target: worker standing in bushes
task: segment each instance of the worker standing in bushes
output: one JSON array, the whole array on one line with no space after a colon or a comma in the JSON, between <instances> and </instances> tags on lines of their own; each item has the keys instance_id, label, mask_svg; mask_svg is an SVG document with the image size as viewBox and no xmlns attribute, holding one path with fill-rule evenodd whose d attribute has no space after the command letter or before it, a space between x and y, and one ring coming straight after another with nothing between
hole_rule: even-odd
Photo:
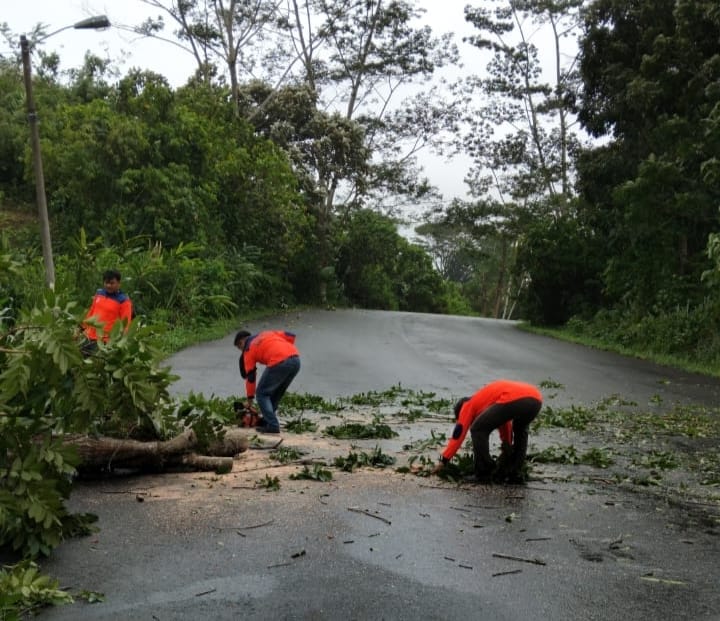
<instances>
[{"instance_id":1,"label":"worker standing in bushes","mask_svg":"<svg viewBox=\"0 0 720 621\"><path fill-rule=\"evenodd\" d=\"M470 431L473 446L475 477L478 482L503 481L514 483L524 482L523 467L527 452L529 424L537 417L542 405L542 397L538 388L530 384L502 379L488 383L471 397L464 397L455 404L454 411L456 422L452 436L432 473L438 473L452 458L461 447L466 434ZM495 428L499 432L502 445L502 468L498 468L489 451L489 436Z\"/></svg>"},{"instance_id":2,"label":"worker standing in bushes","mask_svg":"<svg viewBox=\"0 0 720 621\"><path fill-rule=\"evenodd\" d=\"M240 373L246 384L246 393L249 408L253 399L256 399L262 418L255 428L259 433L280 433L280 425L277 415L277 406L300 369L299 353L295 345L295 334L284 331L263 331L254 335L243 329L235 335L234 345L242 352L239 361ZM256 387L256 368L258 363L266 366Z\"/></svg>"},{"instance_id":3,"label":"worker standing in bushes","mask_svg":"<svg viewBox=\"0 0 720 621\"><path fill-rule=\"evenodd\" d=\"M89 355L97 350L97 338L102 338L103 342L107 342L110 332L117 321L125 321L125 330L128 329L133 316L133 309L131 299L120 290L121 282L121 273L117 270L111 269L103 272L103 288L97 290L85 318L86 321L91 318L102 325L101 335L99 336L96 327L87 323L83 324L84 333L86 340L81 349L84 355Z\"/></svg>"}]
</instances>

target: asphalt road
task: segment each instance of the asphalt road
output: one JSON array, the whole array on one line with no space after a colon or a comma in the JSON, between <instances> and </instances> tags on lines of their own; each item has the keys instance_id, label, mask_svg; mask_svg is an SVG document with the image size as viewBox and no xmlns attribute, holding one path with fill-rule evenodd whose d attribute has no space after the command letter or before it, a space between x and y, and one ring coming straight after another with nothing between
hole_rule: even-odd
<instances>
[{"instance_id":1,"label":"asphalt road","mask_svg":"<svg viewBox=\"0 0 720 621\"><path fill-rule=\"evenodd\" d=\"M438 392L444 396L463 396L494 379L503 377L538 383L548 379L564 386L559 403L591 403L613 394L621 394L641 402L659 398L669 402L696 402L714 405L720 396L720 380L680 371L519 331L514 322L476 318L362 310L343 310L292 313L243 326L253 332L265 329L285 329L297 333L303 368L290 389L295 392L316 394L328 398L384 389L397 385ZM232 346L233 334L223 339L202 344L173 356L168 361L181 379L174 385L176 393L202 392L223 397L245 394L238 371L238 351Z\"/></svg>"},{"instance_id":2,"label":"asphalt road","mask_svg":"<svg viewBox=\"0 0 720 621\"><path fill-rule=\"evenodd\" d=\"M671 504L600 483L576 483L546 478L526 487L456 486L386 470L337 474L331 483L283 480L280 493L259 489L252 482L282 469L268 470L261 451L249 451L228 476L190 473L130 477L78 483L70 502L71 510L96 512L100 518L100 533L64 543L43 566L68 589L104 592L105 602L48 609L40 617L50 619L154 620L239 619L430 619L547 620L719 619L718 561L720 549L717 524L710 524ZM399 385L454 398L468 393L498 377L558 384L555 405L590 403L614 394L640 402L718 404L719 381L524 333L508 322L417 314L343 310L293 313L244 326L251 330L287 329L297 333L303 368L290 390L333 398ZM244 394L237 369L237 353L228 337L187 349L168 360L179 377L175 392L224 396ZM303 441L331 453L341 449L320 438L295 439L284 433L285 445ZM431 435L427 422L404 430L415 438Z\"/></svg>"}]
</instances>

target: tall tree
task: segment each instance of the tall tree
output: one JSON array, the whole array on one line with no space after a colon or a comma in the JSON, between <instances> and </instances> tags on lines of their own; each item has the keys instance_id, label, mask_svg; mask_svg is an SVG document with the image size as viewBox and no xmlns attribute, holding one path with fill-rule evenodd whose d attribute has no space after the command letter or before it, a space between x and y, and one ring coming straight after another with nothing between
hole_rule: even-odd
<instances>
[{"instance_id":1,"label":"tall tree","mask_svg":"<svg viewBox=\"0 0 720 621\"><path fill-rule=\"evenodd\" d=\"M483 280L482 312L499 317L511 312L521 290L532 277L530 262L523 263L523 273L514 274L516 257L521 244L530 239L522 234L534 220L547 217L558 218L573 211L574 154L581 140L572 129L577 85L574 36L578 35L581 0L490 0L477 7L466 6L465 18L478 32L464 39L478 49L487 62L484 75L475 75L460 83L456 92L460 102L464 131L458 137L459 148L472 158L473 166L467 178L474 201L455 203L447 211L445 222L459 226L482 255L475 265L475 280Z\"/></svg>"},{"instance_id":2,"label":"tall tree","mask_svg":"<svg viewBox=\"0 0 720 621\"><path fill-rule=\"evenodd\" d=\"M586 13L586 36L583 42L581 69L585 89L579 117L592 133L609 141L603 147L584 153L580 168L585 220L606 240L608 255L604 284L614 303L643 313L699 299L706 294L700 283L700 274L709 266L706 251L708 234L718 230L719 178L708 174L717 160L717 143L712 137L713 118L720 103L720 66L716 44L720 36L720 16L716 3L709 0L596 0Z\"/></svg>"},{"instance_id":3,"label":"tall tree","mask_svg":"<svg viewBox=\"0 0 720 621\"><path fill-rule=\"evenodd\" d=\"M442 114L440 105L431 105L430 97L407 100L401 105L398 100L410 84L425 82L437 67L457 56L448 36L435 39L430 28L413 26L421 14L413 2L402 0L292 0L288 28L294 53L301 59L301 81L317 94L317 108L336 111L345 121L361 129L363 138L361 165L354 172L336 167L316 167L314 162L308 162L315 173L318 194L314 209L317 215L318 234L326 266L332 261L327 233L331 228L328 223L335 216L347 217L352 209L362 205L372 196L376 206L384 195L418 195L427 191L427 183L418 182L414 154L437 132Z\"/></svg>"},{"instance_id":4,"label":"tall tree","mask_svg":"<svg viewBox=\"0 0 720 621\"><path fill-rule=\"evenodd\" d=\"M255 75L257 57L254 51L266 38L278 16L277 11L283 4L282 0L172 0L141 0L146 4L160 10L169 17L175 28L174 33L181 47L192 54L198 66L198 74L204 81L210 81L215 75L213 68L215 62L221 62L230 82L233 103L237 101L240 78L249 79ZM141 34L162 39L165 23L162 15L155 19L149 19L133 29Z\"/></svg>"},{"instance_id":5,"label":"tall tree","mask_svg":"<svg viewBox=\"0 0 720 621\"><path fill-rule=\"evenodd\" d=\"M242 55L244 68L258 69L254 76L273 86L262 100L254 100L252 109L244 111L256 126L266 125L273 99L302 83L311 91L315 108L314 138L307 135L307 127L294 129L290 134L303 135L304 142L295 150L307 155L300 168L305 177L314 179L316 186L307 196L316 217L322 268L327 269L333 261L330 237L331 220L368 201L372 189L376 203L387 196L388 188L395 194L416 194L428 192L428 184L418 178L415 155L438 129L444 107L432 98L432 92L421 97L409 97L401 107L399 97L409 84L425 82L437 67L457 57L449 35L435 39L430 28L414 25L421 13L413 0L288 0L284 3L262 0L249 2L213 0L188 0L177 4L162 0L143 0L170 13L179 29L178 36L183 42L195 42L193 49L200 66L206 63L210 54L198 55L195 49L216 50L218 42L231 80L233 98L241 109L240 89L233 81L234 60ZM251 39L241 37L243 23L256 25ZM316 157L330 146L335 164L327 167L328 156ZM147 22L145 31L152 35L162 24L158 22ZM236 45L233 53L229 43L232 31ZM350 160L359 164L353 171L347 167ZM318 141L316 147L306 148L308 140ZM359 131L363 139L360 146L355 139ZM338 152L345 164L338 166ZM264 45L253 48L253 44L262 41Z\"/></svg>"},{"instance_id":6,"label":"tall tree","mask_svg":"<svg viewBox=\"0 0 720 621\"><path fill-rule=\"evenodd\" d=\"M521 203L549 197L571 196L573 175L571 154L580 140L571 130L573 105L577 94L577 74L574 60L576 48L571 36L579 34L579 10L583 0L492 0L496 7L465 7L466 19L480 32L465 39L479 49L492 53L486 68L488 77L473 77L468 82L472 99L466 120L471 130L465 135L464 146L475 162L470 186L477 196L491 190L507 200ZM553 200L553 207L562 209L563 201Z\"/></svg>"}]
</instances>

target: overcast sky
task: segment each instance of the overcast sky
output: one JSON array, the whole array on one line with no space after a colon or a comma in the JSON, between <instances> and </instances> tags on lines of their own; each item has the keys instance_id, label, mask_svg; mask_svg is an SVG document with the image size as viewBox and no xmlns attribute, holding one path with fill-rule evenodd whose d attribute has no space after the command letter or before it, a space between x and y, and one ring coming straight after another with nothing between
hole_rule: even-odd
<instances>
[{"instance_id":1,"label":"overcast sky","mask_svg":"<svg viewBox=\"0 0 720 621\"><path fill-rule=\"evenodd\" d=\"M165 76L173 86L183 85L196 68L194 58L189 54L172 45L149 39L139 38L115 27L102 31L68 29L54 35L43 44L46 51L56 51L60 57L62 70L81 66L85 52L89 49L101 56L105 54L117 63L124 55L126 60L119 66L123 75L131 67L146 68ZM0 0L0 22L6 22L13 33L21 34L30 30L39 22L45 24L49 33L91 16L105 14L114 25L135 25L150 17L156 17L160 12L139 0ZM431 26L436 34L455 32L458 46L462 47L461 36L473 30L464 20L463 8L470 0L421 0L418 4L427 10L423 21ZM447 202L456 196L464 196L466 190L463 180L468 164L459 160L449 163L442 159L428 155L422 161L432 182L439 187ZM0 52L9 53L4 42L0 46ZM471 55L474 48L463 46Z\"/></svg>"}]
</instances>

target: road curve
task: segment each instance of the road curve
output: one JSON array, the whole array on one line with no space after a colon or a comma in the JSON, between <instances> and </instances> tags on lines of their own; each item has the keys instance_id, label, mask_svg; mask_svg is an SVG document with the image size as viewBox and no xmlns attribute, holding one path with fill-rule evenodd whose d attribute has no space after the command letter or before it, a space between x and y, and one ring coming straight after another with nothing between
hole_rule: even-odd
<instances>
[{"instance_id":1,"label":"road curve","mask_svg":"<svg viewBox=\"0 0 720 621\"><path fill-rule=\"evenodd\" d=\"M612 395L622 395L643 405L649 402L718 404L720 396L720 379L686 372L517 330L516 322L488 319L413 313L358 310L292 312L241 326L253 332L266 329L285 329L296 332L303 368L290 389L294 392L315 394L328 398L386 389L394 385L437 392L444 397L462 396L498 377L538 383L548 381L563 386L555 402L562 407L569 403L588 404ZM222 339L198 345L173 356L167 361L180 377L173 389L177 395L192 391L224 397L244 394L238 370L238 351L232 346L233 334Z\"/></svg>"}]
</instances>

